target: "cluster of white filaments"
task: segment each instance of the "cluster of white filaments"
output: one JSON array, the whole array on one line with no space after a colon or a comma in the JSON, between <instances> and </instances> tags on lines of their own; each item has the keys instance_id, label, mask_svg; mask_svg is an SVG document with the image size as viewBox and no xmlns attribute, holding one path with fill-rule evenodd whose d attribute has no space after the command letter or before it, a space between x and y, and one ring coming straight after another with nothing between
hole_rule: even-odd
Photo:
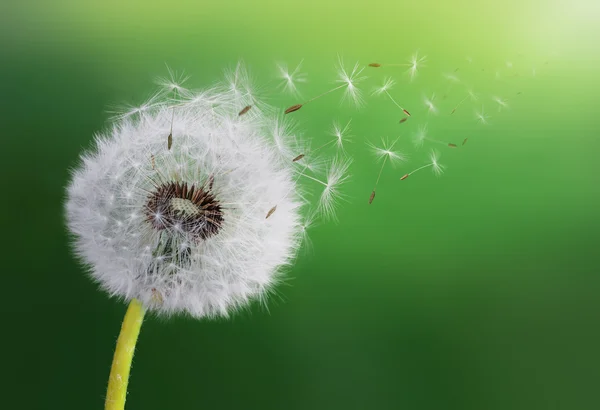
<instances>
[{"instance_id":1,"label":"cluster of white filaments","mask_svg":"<svg viewBox=\"0 0 600 410\"><path fill-rule=\"evenodd\" d=\"M115 123L107 133L96 137L96 147L82 156L81 164L73 173L66 207L69 230L73 233L76 252L89 267L93 278L109 293L127 300L138 298L148 309L164 314L186 313L196 317L227 316L230 312L246 305L250 300L262 298L281 278L282 269L293 260L305 236L307 225L317 215L332 216L340 185L347 177L348 160L329 160L325 177L316 176L317 167L294 162L291 158L306 147L293 132L294 128L283 114L260 102L246 70L239 64L227 72L225 82L212 88L199 91L188 90L174 73L167 79L158 80L163 90L140 107L132 108L119 114ZM302 177L323 191L318 204L308 204L298 180Z\"/></svg>"}]
</instances>

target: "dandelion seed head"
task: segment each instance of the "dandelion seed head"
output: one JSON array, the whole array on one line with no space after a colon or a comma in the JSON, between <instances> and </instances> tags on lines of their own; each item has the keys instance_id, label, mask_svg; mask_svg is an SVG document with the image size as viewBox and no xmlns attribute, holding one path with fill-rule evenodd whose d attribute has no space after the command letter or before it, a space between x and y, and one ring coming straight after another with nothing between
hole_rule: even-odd
<instances>
[{"instance_id":1,"label":"dandelion seed head","mask_svg":"<svg viewBox=\"0 0 600 410\"><path fill-rule=\"evenodd\" d=\"M295 258L304 234L301 212L305 204L304 189L297 185L296 166L284 155L294 144L289 124L278 118L238 116L240 91L253 85L243 83L248 77L243 66L237 65L234 83L230 76L226 82L193 95L182 96L176 104L169 98L157 99L143 111L143 115L123 116L108 129L96 137L94 147L82 155L80 164L74 169L67 190L66 217L76 254L88 268L91 276L106 292L123 300L139 299L147 309L162 315L187 314L197 318L225 316L266 294L280 280L283 270ZM327 193L317 205L333 216L333 202L339 195L338 187L344 180L347 167L334 163L328 175ZM168 151L166 142L172 125L173 146ZM276 211L267 220L264 215L276 205Z\"/></svg>"}]
</instances>

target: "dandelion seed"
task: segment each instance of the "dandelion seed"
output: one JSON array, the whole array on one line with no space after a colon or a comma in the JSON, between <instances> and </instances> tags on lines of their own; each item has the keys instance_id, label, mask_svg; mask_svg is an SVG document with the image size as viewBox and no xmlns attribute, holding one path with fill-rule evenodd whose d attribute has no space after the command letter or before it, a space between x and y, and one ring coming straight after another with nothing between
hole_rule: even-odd
<instances>
[{"instance_id":1,"label":"dandelion seed","mask_svg":"<svg viewBox=\"0 0 600 410\"><path fill-rule=\"evenodd\" d=\"M265 218L266 219L267 219L276 211L277 207L277 205L276 205L270 209L267 214Z\"/></svg>"},{"instance_id":2,"label":"dandelion seed","mask_svg":"<svg viewBox=\"0 0 600 410\"><path fill-rule=\"evenodd\" d=\"M152 294L151 299L154 302L161 305L163 304L163 298L160 293L156 288L152 288L151 291Z\"/></svg>"},{"instance_id":3,"label":"dandelion seed","mask_svg":"<svg viewBox=\"0 0 600 410\"><path fill-rule=\"evenodd\" d=\"M297 83L303 83L307 82L307 75L300 71L303 61L302 59L290 74L286 63L278 63L277 66L279 77L282 81L280 85L280 90L281 88L283 92L287 92L295 96L301 96L297 89Z\"/></svg>"},{"instance_id":4,"label":"dandelion seed","mask_svg":"<svg viewBox=\"0 0 600 410\"><path fill-rule=\"evenodd\" d=\"M448 143L448 145L447 143L448 147L455 148L457 148L457 145L452 143Z\"/></svg>"},{"instance_id":5,"label":"dandelion seed","mask_svg":"<svg viewBox=\"0 0 600 410\"><path fill-rule=\"evenodd\" d=\"M440 155L436 150L432 150L429 158L430 162L402 176L399 180L404 180L413 174L419 171L428 167L431 167L433 172L436 176L440 176L445 170L445 166L439 163L439 159Z\"/></svg>"},{"instance_id":6,"label":"dandelion seed","mask_svg":"<svg viewBox=\"0 0 600 410\"><path fill-rule=\"evenodd\" d=\"M409 74L410 81L413 81L417 74L419 69L425 66L427 60L427 56L421 56L420 58L417 50L410 58L407 63L393 63L389 64L373 63L368 64L369 67L379 68L382 67L409 67L405 72Z\"/></svg>"},{"instance_id":7,"label":"dandelion seed","mask_svg":"<svg viewBox=\"0 0 600 410\"><path fill-rule=\"evenodd\" d=\"M468 139L468 137L464 139L462 143L463 147L465 145Z\"/></svg>"},{"instance_id":8,"label":"dandelion seed","mask_svg":"<svg viewBox=\"0 0 600 410\"><path fill-rule=\"evenodd\" d=\"M373 95L378 95L385 94L405 115L410 116L411 114L394 99L388 91L395 85L395 81L390 77L385 78L382 86L377 88L373 91Z\"/></svg>"},{"instance_id":9,"label":"dandelion seed","mask_svg":"<svg viewBox=\"0 0 600 410\"><path fill-rule=\"evenodd\" d=\"M251 105L248 105L244 107L238 114L238 116L241 116L247 113L252 107Z\"/></svg>"},{"instance_id":10,"label":"dandelion seed","mask_svg":"<svg viewBox=\"0 0 600 410\"><path fill-rule=\"evenodd\" d=\"M349 120L344 127L341 127L337 121L334 121L332 128L329 134L332 138L328 141L321 145L316 148L312 149L308 151L307 155L311 155L329 146L336 145L339 150L343 151L345 142L350 140L350 136L348 134L350 127L351 120ZM305 154L300 154L293 159L293 163L305 157Z\"/></svg>"},{"instance_id":11,"label":"dandelion seed","mask_svg":"<svg viewBox=\"0 0 600 410\"><path fill-rule=\"evenodd\" d=\"M347 172L351 163L351 159L344 159L336 158L328 165L327 177L326 181L301 173L298 175L318 183L325 187L319 199L318 210L326 219L335 219L335 211L338 200L342 198L342 197L339 187L349 179Z\"/></svg>"},{"instance_id":12,"label":"dandelion seed","mask_svg":"<svg viewBox=\"0 0 600 410\"><path fill-rule=\"evenodd\" d=\"M341 84L300 104L293 105L285 110L284 113L287 114L298 110L307 104L340 89L344 88L344 92L342 97L342 101L348 99L357 107L361 105L363 101L361 92L357 85L367 77L359 77L363 70L356 62L351 72L347 71L340 56L338 63L337 71L338 77L335 82Z\"/></svg>"},{"instance_id":13,"label":"dandelion seed","mask_svg":"<svg viewBox=\"0 0 600 410\"><path fill-rule=\"evenodd\" d=\"M477 121L481 124L487 124L490 117L489 116L485 114L484 107L482 104L481 111L476 111L475 113L475 117Z\"/></svg>"},{"instance_id":14,"label":"dandelion seed","mask_svg":"<svg viewBox=\"0 0 600 410\"><path fill-rule=\"evenodd\" d=\"M156 84L161 87L163 91L167 92L172 93L177 97L182 96L187 93L187 89L182 86L189 78L189 76L187 76L183 73L178 73L174 71L167 65L168 77L157 77L155 81Z\"/></svg>"},{"instance_id":15,"label":"dandelion seed","mask_svg":"<svg viewBox=\"0 0 600 410\"><path fill-rule=\"evenodd\" d=\"M391 144L386 140L382 138L381 143L382 143L381 147L376 146L370 143L368 143L372 153L374 154L377 160L382 162L375 185L369 200L369 204L371 204L375 196L376 190L386 163L389 160L393 165L397 163L405 161L407 158L404 154L398 151L394 151L393 149L400 137L397 137Z\"/></svg>"},{"instance_id":16,"label":"dandelion seed","mask_svg":"<svg viewBox=\"0 0 600 410\"><path fill-rule=\"evenodd\" d=\"M501 98L496 96L493 96L492 98L494 102L496 102L498 105L498 110L499 112L503 110L502 109L509 107L508 106L507 100Z\"/></svg>"},{"instance_id":17,"label":"dandelion seed","mask_svg":"<svg viewBox=\"0 0 600 410\"><path fill-rule=\"evenodd\" d=\"M167 139L168 140L167 143L168 150L171 150L172 145L173 141L173 125L175 110L173 107L172 112L171 125L170 132Z\"/></svg>"},{"instance_id":18,"label":"dandelion seed","mask_svg":"<svg viewBox=\"0 0 600 410\"><path fill-rule=\"evenodd\" d=\"M302 108L303 104L296 104L286 109L284 112L286 114L296 111Z\"/></svg>"},{"instance_id":19,"label":"dandelion seed","mask_svg":"<svg viewBox=\"0 0 600 410\"><path fill-rule=\"evenodd\" d=\"M376 192L374 191L376 190L373 190L369 198L369 204L373 204L372 203L375 197Z\"/></svg>"},{"instance_id":20,"label":"dandelion seed","mask_svg":"<svg viewBox=\"0 0 600 410\"><path fill-rule=\"evenodd\" d=\"M407 121L408 117L402 117L404 118L400 119L399 123L402 123Z\"/></svg>"},{"instance_id":21,"label":"dandelion seed","mask_svg":"<svg viewBox=\"0 0 600 410\"><path fill-rule=\"evenodd\" d=\"M292 160L292 162L296 162L303 158L304 158L305 154L301 154L297 156Z\"/></svg>"},{"instance_id":22,"label":"dandelion seed","mask_svg":"<svg viewBox=\"0 0 600 410\"><path fill-rule=\"evenodd\" d=\"M430 98L429 98L425 96L423 97L425 106L428 108L428 113L431 114L435 114L439 113L437 107L434 105L435 95L436 94L432 94Z\"/></svg>"}]
</instances>

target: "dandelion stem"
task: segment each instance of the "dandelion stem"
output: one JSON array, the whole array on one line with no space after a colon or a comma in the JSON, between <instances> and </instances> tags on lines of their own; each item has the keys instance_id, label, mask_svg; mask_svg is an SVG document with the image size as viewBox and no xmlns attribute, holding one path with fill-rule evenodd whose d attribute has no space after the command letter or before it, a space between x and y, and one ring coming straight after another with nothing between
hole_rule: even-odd
<instances>
[{"instance_id":1,"label":"dandelion stem","mask_svg":"<svg viewBox=\"0 0 600 410\"><path fill-rule=\"evenodd\" d=\"M105 410L123 410L125 405L129 375L134 352L145 312L145 311L139 300L133 299L130 303L122 324L121 331L117 342L110 373L107 394L105 402Z\"/></svg>"}]
</instances>

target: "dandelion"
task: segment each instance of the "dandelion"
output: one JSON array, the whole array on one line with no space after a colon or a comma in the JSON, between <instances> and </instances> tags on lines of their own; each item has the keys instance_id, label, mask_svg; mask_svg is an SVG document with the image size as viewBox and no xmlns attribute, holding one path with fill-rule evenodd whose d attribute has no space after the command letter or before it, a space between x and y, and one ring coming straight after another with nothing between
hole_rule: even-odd
<instances>
[{"instance_id":1,"label":"dandelion","mask_svg":"<svg viewBox=\"0 0 600 410\"><path fill-rule=\"evenodd\" d=\"M387 161L389 160L393 165L399 162L404 162L407 158L404 154L398 151L394 151L393 149L399 139L398 136L391 144L386 140L382 138L382 146L380 147L374 145L369 143L368 145L378 161L383 161L373 190L370 196L369 200L369 204L373 203L376 193L376 189L382 174L384 168Z\"/></svg>"},{"instance_id":2,"label":"dandelion","mask_svg":"<svg viewBox=\"0 0 600 410\"><path fill-rule=\"evenodd\" d=\"M145 312L150 311L162 316L186 314L196 318L226 317L255 300L261 300L281 280L284 270L296 256L306 231L301 213L306 204L306 189L297 183L302 174L285 154L298 149L291 125L267 109L251 110L252 115L239 116L239 106L246 106L253 87L244 66L238 65L234 72L228 72L225 83L194 94L168 86L181 94L176 102L167 97L155 100L136 115L121 116L105 133L97 135L94 147L82 155L80 164L74 169L67 190L66 213L67 225L73 237L74 251L88 269L91 277L108 293L130 303L117 344L106 399L106 409L123 409L132 356ZM330 161L323 191L314 212L333 219L337 201L341 196L340 185L346 181L349 161ZM165 145L165 135L170 132L171 137Z\"/></svg>"},{"instance_id":3,"label":"dandelion","mask_svg":"<svg viewBox=\"0 0 600 410\"><path fill-rule=\"evenodd\" d=\"M389 92L389 90L395 85L395 81L390 77L385 78L382 86L377 88L373 91L373 95L379 95L384 94L402 111L404 115L408 116L412 115L393 98Z\"/></svg>"},{"instance_id":4,"label":"dandelion","mask_svg":"<svg viewBox=\"0 0 600 410\"><path fill-rule=\"evenodd\" d=\"M429 163L426 164L402 176L399 180L404 180L413 174L421 170L426 168L431 167L433 172L436 176L440 176L445 170L445 166L439 163L439 159L440 155L436 150L432 150L429 157Z\"/></svg>"},{"instance_id":5,"label":"dandelion","mask_svg":"<svg viewBox=\"0 0 600 410\"><path fill-rule=\"evenodd\" d=\"M291 73L288 69L287 64L283 63L277 63L278 77L281 79L280 88L283 92L289 93L297 97L300 97L300 94L297 88L298 83L307 83L307 74L300 71L303 61L302 59Z\"/></svg>"},{"instance_id":6,"label":"dandelion","mask_svg":"<svg viewBox=\"0 0 600 410\"><path fill-rule=\"evenodd\" d=\"M419 69L425 66L427 60L427 56L423 56L419 57L418 51L412 55L407 63L394 63L390 64L372 63L368 64L369 67L377 68L384 67L409 67L405 72L409 75L410 81L413 81L417 74Z\"/></svg>"},{"instance_id":7,"label":"dandelion","mask_svg":"<svg viewBox=\"0 0 600 410\"><path fill-rule=\"evenodd\" d=\"M475 111L475 117L478 123L479 122L481 124L487 124L490 117L486 114L484 110L484 107L483 104L480 111Z\"/></svg>"},{"instance_id":8,"label":"dandelion","mask_svg":"<svg viewBox=\"0 0 600 410\"><path fill-rule=\"evenodd\" d=\"M288 114L297 111L307 104L340 89L344 88L342 100L348 100L357 107L363 104L363 100L361 90L356 86L367 77L363 76L360 76L363 70L356 62L351 71L347 71L340 56L339 59L337 69L338 78L334 81L341 84L302 103L293 105L286 109L283 113Z\"/></svg>"}]
</instances>

